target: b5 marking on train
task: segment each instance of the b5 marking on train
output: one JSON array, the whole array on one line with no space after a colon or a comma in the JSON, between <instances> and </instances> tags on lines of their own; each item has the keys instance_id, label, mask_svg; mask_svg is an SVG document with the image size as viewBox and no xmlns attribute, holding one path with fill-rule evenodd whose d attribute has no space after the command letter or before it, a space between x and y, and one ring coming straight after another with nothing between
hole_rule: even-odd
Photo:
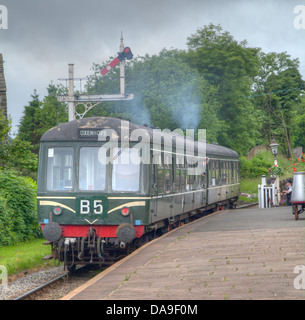
<instances>
[{"instance_id":1,"label":"b5 marking on train","mask_svg":"<svg viewBox=\"0 0 305 320\"><path fill-rule=\"evenodd\" d=\"M87 199L80 199L79 204L79 210L80 214L102 214L103 212L103 200L101 199L95 199L91 201Z\"/></svg>"}]
</instances>

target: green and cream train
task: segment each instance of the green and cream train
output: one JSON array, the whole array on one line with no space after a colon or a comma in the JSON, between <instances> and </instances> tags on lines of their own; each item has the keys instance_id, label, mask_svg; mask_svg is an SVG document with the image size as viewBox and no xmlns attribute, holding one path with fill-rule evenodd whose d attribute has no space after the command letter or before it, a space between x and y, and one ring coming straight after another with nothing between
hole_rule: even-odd
<instances>
[{"instance_id":1,"label":"green and cream train","mask_svg":"<svg viewBox=\"0 0 305 320\"><path fill-rule=\"evenodd\" d=\"M41 138L39 160L37 197L38 217L44 237L52 246L54 257L64 262L68 267L73 268L76 264L101 263L108 259L114 259L129 248L136 246L148 236L161 233L192 218L223 207L230 207L238 198L240 190L239 158L237 153L231 149L186 138L176 134L164 133L157 129L150 128L119 119L104 117L91 117L65 123L49 130ZM193 153L185 152L193 149Z\"/></svg>"}]
</instances>

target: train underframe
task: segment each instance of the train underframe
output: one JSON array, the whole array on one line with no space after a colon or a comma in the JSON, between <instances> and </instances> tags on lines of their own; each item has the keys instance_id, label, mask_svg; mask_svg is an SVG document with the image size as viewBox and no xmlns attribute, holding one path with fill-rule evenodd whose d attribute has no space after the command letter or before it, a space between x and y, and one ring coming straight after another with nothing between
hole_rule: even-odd
<instances>
[{"instance_id":1,"label":"train underframe","mask_svg":"<svg viewBox=\"0 0 305 320\"><path fill-rule=\"evenodd\" d=\"M159 221L151 225L146 226L143 234L140 238L127 236L126 241L122 241L122 237L99 237L94 227L89 227L87 236L79 237L61 237L58 241L52 242L47 242L44 244L51 244L52 250L52 258L59 263L64 263L64 267L73 272L77 265L82 265L95 264L100 266L112 264L141 246L155 238L177 227L218 210L222 210L228 208L233 208L236 198L214 204L192 211L188 212Z\"/></svg>"}]
</instances>

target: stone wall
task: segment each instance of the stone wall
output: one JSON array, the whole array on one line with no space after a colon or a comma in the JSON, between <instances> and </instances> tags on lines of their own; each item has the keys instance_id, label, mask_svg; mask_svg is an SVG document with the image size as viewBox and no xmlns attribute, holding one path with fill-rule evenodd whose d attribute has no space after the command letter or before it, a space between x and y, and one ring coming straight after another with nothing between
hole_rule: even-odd
<instances>
[{"instance_id":1,"label":"stone wall","mask_svg":"<svg viewBox=\"0 0 305 320\"><path fill-rule=\"evenodd\" d=\"M6 84L4 75L3 58L2 54L0 52L0 109L1 111L4 110L4 114L7 115L7 106L6 89Z\"/></svg>"},{"instance_id":2,"label":"stone wall","mask_svg":"<svg viewBox=\"0 0 305 320\"><path fill-rule=\"evenodd\" d=\"M251 149L247 157L247 160L249 160L253 158L255 156L262 151L269 151L271 152L269 148L265 145L259 145L261 146L257 146Z\"/></svg>"}]
</instances>

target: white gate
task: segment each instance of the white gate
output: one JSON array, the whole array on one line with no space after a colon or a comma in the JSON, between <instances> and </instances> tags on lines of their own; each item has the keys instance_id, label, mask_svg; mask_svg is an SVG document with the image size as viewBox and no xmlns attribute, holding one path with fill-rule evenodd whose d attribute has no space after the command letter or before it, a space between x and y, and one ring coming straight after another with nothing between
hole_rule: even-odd
<instances>
[{"instance_id":1,"label":"white gate","mask_svg":"<svg viewBox=\"0 0 305 320\"><path fill-rule=\"evenodd\" d=\"M276 205L276 185L274 184L269 185L271 186L266 186L266 176L262 176L262 185L258 185L258 194L259 208L270 208Z\"/></svg>"}]
</instances>

